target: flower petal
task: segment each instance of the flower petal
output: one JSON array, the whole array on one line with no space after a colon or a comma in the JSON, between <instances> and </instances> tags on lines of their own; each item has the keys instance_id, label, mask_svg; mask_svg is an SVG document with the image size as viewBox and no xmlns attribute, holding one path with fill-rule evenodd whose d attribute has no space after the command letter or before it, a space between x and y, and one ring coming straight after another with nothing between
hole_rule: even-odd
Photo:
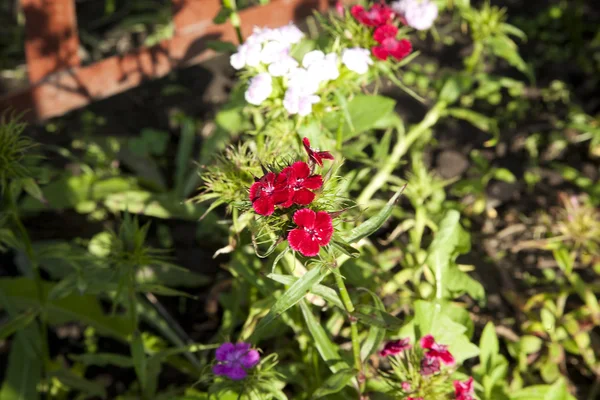
<instances>
[{"instance_id":1,"label":"flower petal","mask_svg":"<svg viewBox=\"0 0 600 400\"><path fill-rule=\"evenodd\" d=\"M312 175L304 180L303 185L305 188L315 190L321 188L323 185L323 180L321 175Z\"/></svg>"},{"instance_id":2,"label":"flower petal","mask_svg":"<svg viewBox=\"0 0 600 400\"><path fill-rule=\"evenodd\" d=\"M390 38L395 38L398 32L398 28L392 25L383 25L385 26L381 26L376 29L373 35L374 40L378 42L379 43L383 43L384 40Z\"/></svg>"},{"instance_id":3,"label":"flower petal","mask_svg":"<svg viewBox=\"0 0 600 400\"><path fill-rule=\"evenodd\" d=\"M432 347L435 343L435 341L432 335L430 334L428 334L420 339L420 346L424 349L431 349Z\"/></svg>"},{"instance_id":4,"label":"flower petal","mask_svg":"<svg viewBox=\"0 0 600 400\"><path fill-rule=\"evenodd\" d=\"M319 211L316 216L315 223L315 228L318 233L318 241L319 245L323 246L328 245L330 241L333 233L333 228L331 216L327 212L323 211Z\"/></svg>"},{"instance_id":5,"label":"flower petal","mask_svg":"<svg viewBox=\"0 0 600 400\"><path fill-rule=\"evenodd\" d=\"M294 177L299 178L305 178L309 177L310 173L310 169L307 163L302 161L299 161L294 163L291 167L292 168Z\"/></svg>"},{"instance_id":6,"label":"flower petal","mask_svg":"<svg viewBox=\"0 0 600 400\"><path fill-rule=\"evenodd\" d=\"M398 41L394 47L390 52L391 55L398 60L400 60L406 57L412 50L412 44L407 39L403 39L399 41Z\"/></svg>"},{"instance_id":7,"label":"flower petal","mask_svg":"<svg viewBox=\"0 0 600 400\"><path fill-rule=\"evenodd\" d=\"M307 257L310 257L318 255L320 249L319 245L316 241L309 237L308 236L308 240L305 240L300 243L300 247L298 251L303 255Z\"/></svg>"},{"instance_id":8,"label":"flower petal","mask_svg":"<svg viewBox=\"0 0 600 400\"><path fill-rule=\"evenodd\" d=\"M316 217L316 213L310 209L305 208L299 210L295 212L293 217L294 221L298 226L312 229L314 226Z\"/></svg>"},{"instance_id":9,"label":"flower petal","mask_svg":"<svg viewBox=\"0 0 600 400\"><path fill-rule=\"evenodd\" d=\"M235 366L231 366L225 375L227 376L232 380L240 380L244 379L247 375L247 372L239 365L233 365Z\"/></svg>"},{"instance_id":10,"label":"flower petal","mask_svg":"<svg viewBox=\"0 0 600 400\"><path fill-rule=\"evenodd\" d=\"M292 229L289 233L287 238L291 248L295 251L300 251L303 242L311 239L308 234L304 229Z\"/></svg>"},{"instance_id":11,"label":"flower petal","mask_svg":"<svg viewBox=\"0 0 600 400\"><path fill-rule=\"evenodd\" d=\"M309 190L304 188L303 188L294 192L293 197L293 201L295 204L302 205L308 205L314 200L315 196L315 194Z\"/></svg>"},{"instance_id":12,"label":"flower petal","mask_svg":"<svg viewBox=\"0 0 600 400\"><path fill-rule=\"evenodd\" d=\"M251 368L258 364L258 363L260 359L260 355L258 351L253 349L247 352L240 360L243 367L247 368Z\"/></svg>"},{"instance_id":13,"label":"flower petal","mask_svg":"<svg viewBox=\"0 0 600 400\"><path fill-rule=\"evenodd\" d=\"M274 211L274 204L272 196L262 196L255 200L252 204L253 208L256 212L258 214L265 216L271 215Z\"/></svg>"},{"instance_id":14,"label":"flower petal","mask_svg":"<svg viewBox=\"0 0 600 400\"><path fill-rule=\"evenodd\" d=\"M446 351L438 353L439 357L440 360L445 364L451 366L455 364L455 360L452 354L449 351Z\"/></svg>"},{"instance_id":15,"label":"flower petal","mask_svg":"<svg viewBox=\"0 0 600 400\"><path fill-rule=\"evenodd\" d=\"M376 46L372 48L372 52L375 57L381 60L387 60L387 59L389 55L388 51L382 46Z\"/></svg>"},{"instance_id":16,"label":"flower petal","mask_svg":"<svg viewBox=\"0 0 600 400\"><path fill-rule=\"evenodd\" d=\"M264 185L262 182L258 181L258 182L253 183L249 191L249 198L252 202L259 198L261 194L264 187Z\"/></svg>"},{"instance_id":17,"label":"flower petal","mask_svg":"<svg viewBox=\"0 0 600 400\"><path fill-rule=\"evenodd\" d=\"M227 360L227 356L234 351L235 351L235 346L230 342L225 342L227 343L223 343L219 348L218 347L215 353L215 358L219 361L225 361Z\"/></svg>"}]
</instances>

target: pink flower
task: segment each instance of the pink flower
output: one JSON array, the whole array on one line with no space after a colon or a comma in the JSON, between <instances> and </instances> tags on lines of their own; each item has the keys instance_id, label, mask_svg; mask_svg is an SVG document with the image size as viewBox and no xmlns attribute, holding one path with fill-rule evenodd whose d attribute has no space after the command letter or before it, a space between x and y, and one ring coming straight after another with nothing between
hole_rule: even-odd
<instances>
[{"instance_id":1,"label":"pink flower","mask_svg":"<svg viewBox=\"0 0 600 400\"><path fill-rule=\"evenodd\" d=\"M442 362L447 365L455 365L455 360L451 353L447 350L447 346L436 343L432 335L427 335L422 337L420 341L420 346L427 351L425 354L425 358L438 360Z\"/></svg>"},{"instance_id":2,"label":"pink flower","mask_svg":"<svg viewBox=\"0 0 600 400\"><path fill-rule=\"evenodd\" d=\"M409 342L409 338L406 338L387 342L384 347L378 354L383 357L390 355L396 355L401 353L406 350L410 349L412 347Z\"/></svg>"},{"instance_id":3,"label":"pink flower","mask_svg":"<svg viewBox=\"0 0 600 400\"><path fill-rule=\"evenodd\" d=\"M414 398L409 396L406 400L423 400L423 399L422 397Z\"/></svg>"},{"instance_id":4,"label":"pink flower","mask_svg":"<svg viewBox=\"0 0 600 400\"><path fill-rule=\"evenodd\" d=\"M286 175L282 173L278 174L271 172L269 172L256 182L250 187L249 196L251 202L254 209L258 214L267 216L273 214L275 205L281 204L288 201L290 193L287 187L287 182Z\"/></svg>"},{"instance_id":5,"label":"pink flower","mask_svg":"<svg viewBox=\"0 0 600 400\"><path fill-rule=\"evenodd\" d=\"M470 377L469 379L463 382L457 380L453 381L453 383L455 390L455 400L474 400L474 396L473 377Z\"/></svg>"},{"instance_id":6,"label":"pink flower","mask_svg":"<svg viewBox=\"0 0 600 400\"><path fill-rule=\"evenodd\" d=\"M399 40L395 38L399 29L392 25L383 25L376 29L373 36L374 38L380 45L372 48L373 55L379 59L386 60L390 56L398 60L400 60L410 54L412 47L411 43L406 39Z\"/></svg>"},{"instance_id":7,"label":"pink flower","mask_svg":"<svg viewBox=\"0 0 600 400\"><path fill-rule=\"evenodd\" d=\"M294 251L298 251L303 255L309 257L315 256L320 252L320 247L325 246L330 242L333 232L333 228L331 216L326 212L322 211L316 212L309 209L300 209L294 213L293 219L298 227L290 231L288 235L288 239L290 246Z\"/></svg>"},{"instance_id":8,"label":"pink flower","mask_svg":"<svg viewBox=\"0 0 600 400\"><path fill-rule=\"evenodd\" d=\"M251 345L248 343L241 343L233 344L228 342L221 345L216 351L215 357L218 363L212 367L214 375L226 376L233 380L239 380L244 379L247 375L247 370L257 365L260 359L260 355L257 350L251 349Z\"/></svg>"},{"instance_id":9,"label":"pink flower","mask_svg":"<svg viewBox=\"0 0 600 400\"><path fill-rule=\"evenodd\" d=\"M338 15L338 16L343 17L344 15L345 10L342 1L338 0L335 5L335 10Z\"/></svg>"},{"instance_id":10,"label":"pink flower","mask_svg":"<svg viewBox=\"0 0 600 400\"><path fill-rule=\"evenodd\" d=\"M405 381L401 383L402 390L406 392L410 392L412 389L412 387L410 383L406 381Z\"/></svg>"},{"instance_id":11,"label":"pink flower","mask_svg":"<svg viewBox=\"0 0 600 400\"><path fill-rule=\"evenodd\" d=\"M281 205L284 207L288 207L293 204L302 205L308 205L314 200L315 194L310 190L315 190L321 188L323 184L322 175L310 175L311 171L307 163L302 161L298 161L288 167L284 168L281 174L286 176L287 181L288 195L288 200Z\"/></svg>"},{"instance_id":12,"label":"pink flower","mask_svg":"<svg viewBox=\"0 0 600 400\"><path fill-rule=\"evenodd\" d=\"M383 25L387 23L391 19L393 12L388 6L382 3L383 4L374 4L367 10L362 6L356 5L351 8L351 13L353 17L363 25L375 27Z\"/></svg>"},{"instance_id":13,"label":"pink flower","mask_svg":"<svg viewBox=\"0 0 600 400\"><path fill-rule=\"evenodd\" d=\"M303 140L303 144L305 149L308 154L310 160L320 166L324 165L322 161L324 159L329 160L333 160L334 158L332 154L328 151L319 151L318 149L314 149L310 147L310 143L309 139L305 137Z\"/></svg>"}]
</instances>

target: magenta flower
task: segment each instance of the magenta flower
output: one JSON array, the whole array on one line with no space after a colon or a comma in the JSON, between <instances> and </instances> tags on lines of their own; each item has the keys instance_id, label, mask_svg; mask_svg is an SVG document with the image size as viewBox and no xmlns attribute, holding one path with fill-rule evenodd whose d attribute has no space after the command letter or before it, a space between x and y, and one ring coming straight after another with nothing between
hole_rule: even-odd
<instances>
[{"instance_id":1,"label":"magenta flower","mask_svg":"<svg viewBox=\"0 0 600 400\"><path fill-rule=\"evenodd\" d=\"M288 235L288 240L291 248L296 251L307 257L316 256L319 252L321 246L326 246L330 241L333 234L333 228L331 216L326 212L322 211L316 212L309 209L300 209L294 213L293 219L298 227L290 231Z\"/></svg>"},{"instance_id":2,"label":"magenta flower","mask_svg":"<svg viewBox=\"0 0 600 400\"><path fill-rule=\"evenodd\" d=\"M470 377L469 379L463 382L456 380L453 383L455 390L455 400L474 400L474 396L473 377Z\"/></svg>"},{"instance_id":3,"label":"magenta flower","mask_svg":"<svg viewBox=\"0 0 600 400\"><path fill-rule=\"evenodd\" d=\"M384 347L378 354L383 357L391 355L396 355L401 353L406 350L410 349L412 347L409 342L409 338L406 338L387 342Z\"/></svg>"},{"instance_id":4,"label":"magenta flower","mask_svg":"<svg viewBox=\"0 0 600 400\"><path fill-rule=\"evenodd\" d=\"M257 365L260 359L260 356L257 350L251 349L251 345L248 343L241 343L233 344L229 342L222 344L216 351L216 360L219 362L212 368L214 375L226 376L232 380L243 380L247 375L247 370Z\"/></svg>"},{"instance_id":5,"label":"magenta flower","mask_svg":"<svg viewBox=\"0 0 600 400\"><path fill-rule=\"evenodd\" d=\"M374 56L381 60L387 60L390 56L398 60L400 60L407 56L412 50L412 44L406 39L398 40L396 36L398 32L398 28L392 25L384 25L377 28L374 33L373 37L380 45L373 47L372 52Z\"/></svg>"},{"instance_id":6,"label":"magenta flower","mask_svg":"<svg viewBox=\"0 0 600 400\"><path fill-rule=\"evenodd\" d=\"M428 376L436 373L440 371L440 363L439 359L435 358L430 358L426 356L421 360L421 367L420 372L422 376Z\"/></svg>"},{"instance_id":7,"label":"magenta flower","mask_svg":"<svg viewBox=\"0 0 600 400\"><path fill-rule=\"evenodd\" d=\"M442 362L447 365L455 365L455 360L451 353L447 350L447 346L436 343L432 335L427 335L421 338L420 343L421 347L426 350L425 357L429 359L434 359Z\"/></svg>"},{"instance_id":8,"label":"magenta flower","mask_svg":"<svg viewBox=\"0 0 600 400\"><path fill-rule=\"evenodd\" d=\"M310 169L307 163L302 161L298 161L288 167L284 168L281 174L287 176L287 187L289 191L289 196L287 201L281 206L288 207L293 204L302 205L308 205L314 200L315 194L310 190L315 190L321 188L323 184L322 175L310 175L311 173Z\"/></svg>"}]
</instances>

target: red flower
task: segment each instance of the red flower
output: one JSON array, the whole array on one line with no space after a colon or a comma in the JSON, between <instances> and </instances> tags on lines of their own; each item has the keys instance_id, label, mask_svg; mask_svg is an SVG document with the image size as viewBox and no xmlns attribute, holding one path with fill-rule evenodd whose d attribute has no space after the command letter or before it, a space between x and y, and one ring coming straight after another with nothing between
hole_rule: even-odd
<instances>
[{"instance_id":1,"label":"red flower","mask_svg":"<svg viewBox=\"0 0 600 400\"><path fill-rule=\"evenodd\" d=\"M421 348L428 350L425 354L425 357L429 359L435 359L440 361L447 365L453 365L455 362L455 360L451 353L447 350L447 346L436 343L432 335L427 335L422 337L420 341Z\"/></svg>"},{"instance_id":2,"label":"red flower","mask_svg":"<svg viewBox=\"0 0 600 400\"><path fill-rule=\"evenodd\" d=\"M420 371L421 375L426 376L431 375L440 371L440 363L439 359L435 358L431 358L426 356L421 360L421 369Z\"/></svg>"},{"instance_id":3,"label":"red flower","mask_svg":"<svg viewBox=\"0 0 600 400\"><path fill-rule=\"evenodd\" d=\"M474 377L470 377L469 379L463 382L457 380L453 381L453 383L455 390L455 400L474 400L473 395L474 395L473 378Z\"/></svg>"},{"instance_id":4,"label":"red flower","mask_svg":"<svg viewBox=\"0 0 600 400\"><path fill-rule=\"evenodd\" d=\"M387 342L384 347L378 354L383 357L390 355L395 355L401 353L406 350L410 349L412 347L409 342L409 338L404 338L406 339L401 339Z\"/></svg>"},{"instance_id":5,"label":"red flower","mask_svg":"<svg viewBox=\"0 0 600 400\"><path fill-rule=\"evenodd\" d=\"M393 10L384 4L374 4L369 10L365 10L363 6L356 5L351 8L351 12L352 16L362 24L368 26L377 27L386 24L391 18L393 14Z\"/></svg>"},{"instance_id":6,"label":"red flower","mask_svg":"<svg viewBox=\"0 0 600 400\"><path fill-rule=\"evenodd\" d=\"M310 175L310 169L307 163L302 161L298 161L283 170L281 174L286 176L289 196L287 200L281 205L284 207L288 207L293 204L304 205L310 204L314 199L315 195L311 190L319 189L323 185L323 181L321 175Z\"/></svg>"},{"instance_id":7,"label":"red flower","mask_svg":"<svg viewBox=\"0 0 600 400\"><path fill-rule=\"evenodd\" d=\"M373 55L379 59L386 60L390 56L400 60L410 54L412 47L411 43L406 39L399 40L395 38L399 29L392 25L383 25L376 29L373 36L374 38L380 45L372 48Z\"/></svg>"},{"instance_id":8,"label":"red flower","mask_svg":"<svg viewBox=\"0 0 600 400\"><path fill-rule=\"evenodd\" d=\"M305 137L303 140L303 144L306 151L308 153L309 159L320 166L324 165L322 161L324 159L330 160L334 159L333 155L327 151L319 151L318 149L314 149L310 147L310 143L309 139Z\"/></svg>"},{"instance_id":9,"label":"red flower","mask_svg":"<svg viewBox=\"0 0 600 400\"><path fill-rule=\"evenodd\" d=\"M303 256L311 257L318 254L321 246L325 246L330 242L333 232L332 220L329 214L323 211L316 212L309 209L300 209L294 213L293 219L298 227L290 231L288 235L288 240L292 249L300 252Z\"/></svg>"},{"instance_id":10,"label":"red flower","mask_svg":"<svg viewBox=\"0 0 600 400\"><path fill-rule=\"evenodd\" d=\"M285 174L276 174L270 171L250 187L249 196L250 200L255 211L261 215L271 215L274 211L275 205L281 204L289 200L290 195L286 183L287 179Z\"/></svg>"}]
</instances>

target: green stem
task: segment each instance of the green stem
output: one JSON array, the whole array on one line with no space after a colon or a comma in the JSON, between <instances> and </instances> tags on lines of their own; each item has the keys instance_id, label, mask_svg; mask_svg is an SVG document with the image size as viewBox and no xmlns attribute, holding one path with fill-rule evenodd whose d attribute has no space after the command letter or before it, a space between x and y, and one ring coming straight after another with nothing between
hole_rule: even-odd
<instances>
[{"instance_id":1,"label":"green stem","mask_svg":"<svg viewBox=\"0 0 600 400\"><path fill-rule=\"evenodd\" d=\"M359 374L362 374L362 364L360 356L360 345L358 333L357 320L350 315L355 311L355 309L350 297L339 269L334 269L334 275L335 279L341 299L348 314L351 326L351 335L353 355L355 367L359 372ZM364 384L360 383L360 392L362 393L364 389Z\"/></svg>"},{"instance_id":2,"label":"green stem","mask_svg":"<svg viewBox=\"0 0 600 400\"><path fill-rule=\"evenodd\" d=\"M412 127L406 135L402 135L402 129L398 127L398 140L392 151L392 152L384 166L378 172L365 188L356 201L359 204L366 204L372 197L387 181L400 162L402 157L406 154L411 145L428 129L435 125L442 115L443 111L446 107L446 103L440 101L429 111L420 123Z\"/></svg>"},{"instance_id":3,"label":"green stem","mask_svg":"<svg viewBox=\"0 0 600 400\"><path fill-rule=\"evenodd\" d=\"M41 340L41 348L43 364L42 365L42 380L45 380L47 376L47 370L50 363L50 359L48 343L48 326L46 308L46 300L43 289L43 284L38 263L37 262L30 238L27 231L19 217L18 212L18 208L9 188L7 188L5 194L10 208L14 223L20 235L25 248L25 252L29 260L32 267L33 278L35 283L37 296L41 307L39 320Z\"/></svg>"},{"instance_id":4,"label":"green stem","mask_svg":"<svg viewBox=\"0 0 600 400\"><path fill-rule=\"evenodd\" d=\"M230 21L235 30L238 41L239 44L243 44L243 38L241 30L241 20L239 15L237 12L237 7L236 0L224 0L223 5L227 8L231 10L232 12L230 16Z\"/></svg>"}]
</instances>

